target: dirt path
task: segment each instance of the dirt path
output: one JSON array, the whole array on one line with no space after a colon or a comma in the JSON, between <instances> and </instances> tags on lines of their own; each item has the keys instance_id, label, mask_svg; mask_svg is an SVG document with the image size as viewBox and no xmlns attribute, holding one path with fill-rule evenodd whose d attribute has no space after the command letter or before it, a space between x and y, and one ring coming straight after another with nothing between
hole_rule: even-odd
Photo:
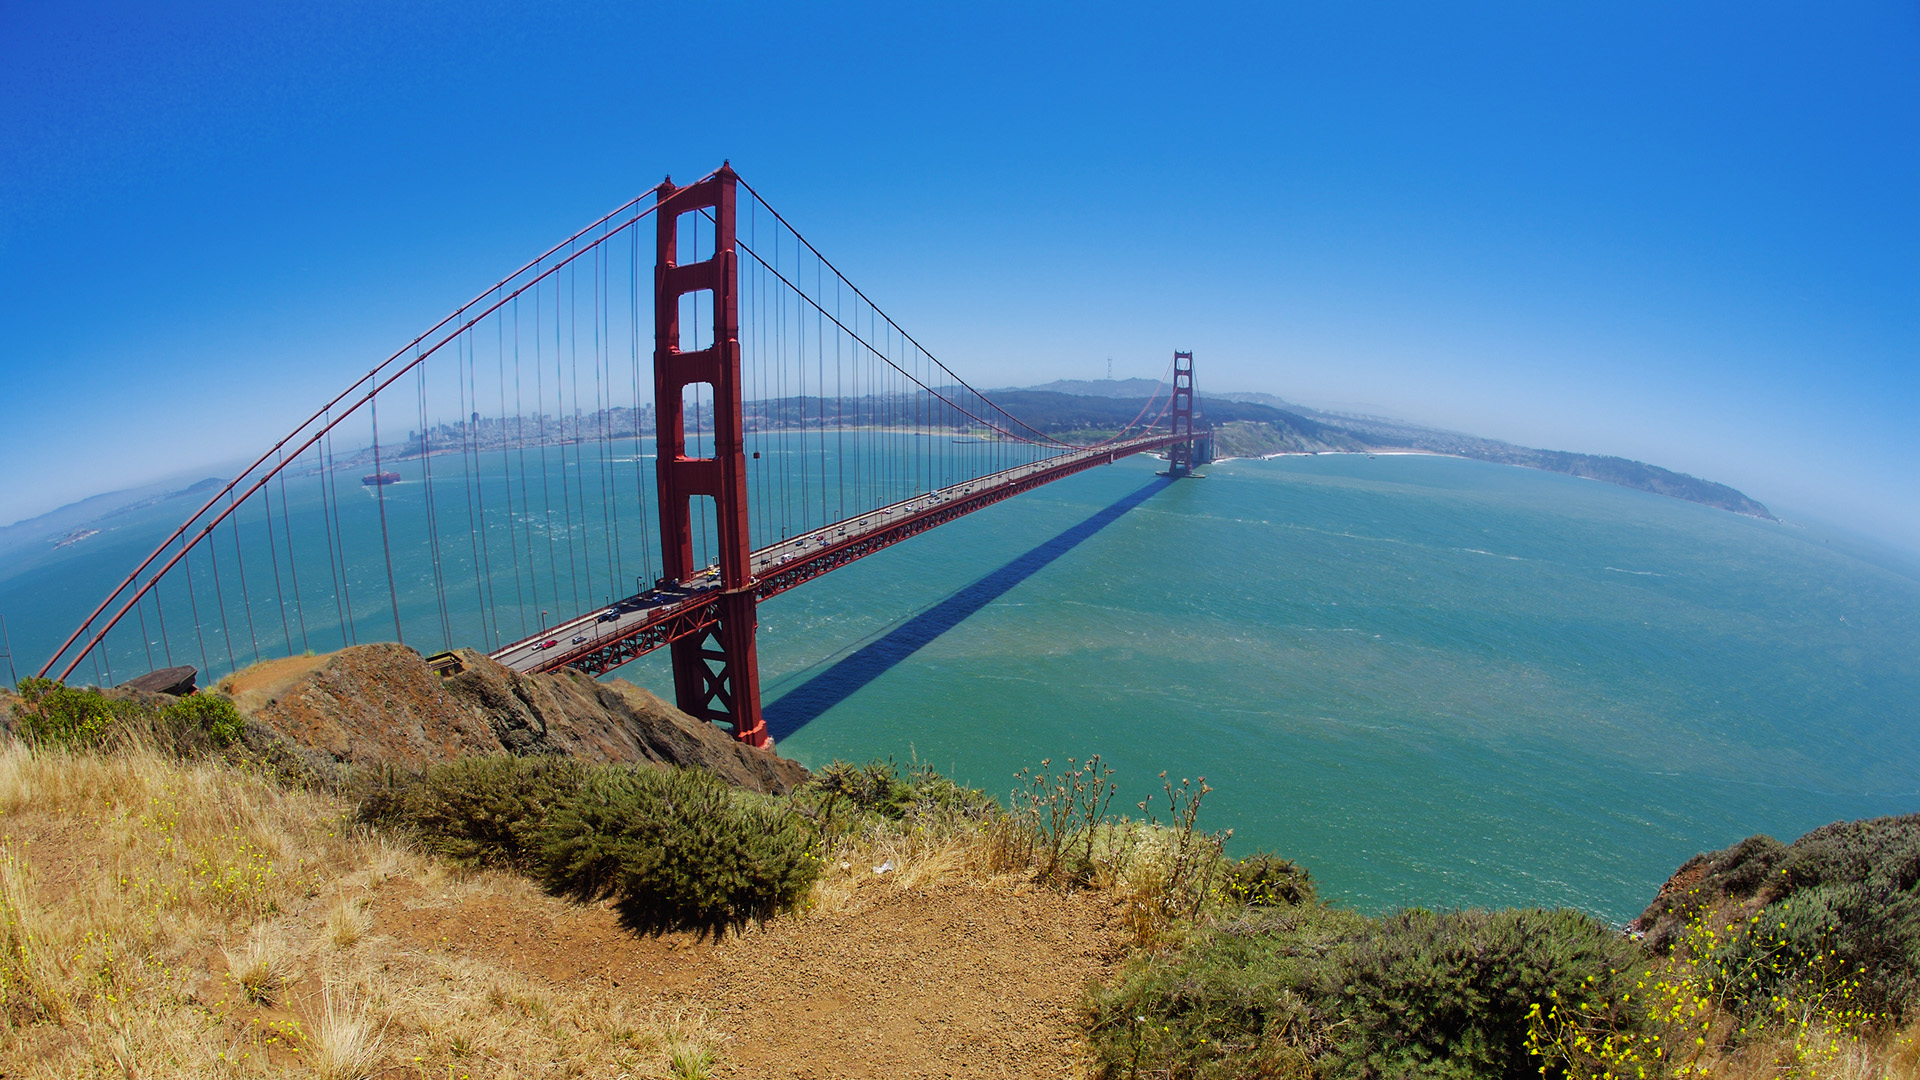
<instances>
[{"instance_id":1,"label":"dirt path","mask_svg":"<svg viewBox=\"0 0 1920 1080\"><path fill-rule=\"evenodd\" d=\"M842 910L779 922L717 944L679 935L644 940L620 929L610 910L568 906L529 889L433 897L403 879L382 886L374 906L375 930L411 950L480 958L568 986L590 981L640 1007L695 1008L723 1035L718 1077L812 1080L895 1077L1026 1078L1075 1076L1080 1062L1074 1019L1086 982L1109 976L1118 954L1107 903L1096 897L1068 897L1022 885L942 885L906 891L881 880L861 888Z\"/></svg>"}]
</instances>

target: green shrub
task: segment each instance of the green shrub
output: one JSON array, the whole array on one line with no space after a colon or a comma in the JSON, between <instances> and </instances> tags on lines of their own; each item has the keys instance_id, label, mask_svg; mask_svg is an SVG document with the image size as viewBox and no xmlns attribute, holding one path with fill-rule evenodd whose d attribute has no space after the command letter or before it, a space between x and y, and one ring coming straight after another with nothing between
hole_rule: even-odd
<instances>
[{"instance_id":1,"label":"green shrub","mask_svg":"<svg viewBox=\"0 0 1920 1080\"><path fill-rule=\"evenodd\" d=\"M952 824L963 823L980 824L986 822L998 808L998 804L982 790L965 786L939 773L930 766L921 765L911 771L907 778L912 790L912 802L905 815L906 819L925 823Z\"/></svg>"},{"instance_id":2,"label":"green shrub","mask_svg":"<svg viewBox=\"0 0 1920 1080\"><path fill-rule=\"evenodd\" d=\"M96 690L70 688L51 679L32 677L19 681L17 691L23 700L23 707L16 709L15 718L18 734L31 744L78 749L98 746L114 727L118 718L116 704Z\"/></svg>"},{"instance_id":3,"label":"green shrub","mask_svg":"<svg viewBox=\"0 0 1920 1080\"><path fill-rule=\"evenodd\" d=\"M1871 882L1842 882L1802 888L1762 909L1740 933L1728 935L1709 959L1729 1002L1743 1018L1765 1017L1780 999L1845 1007L1862 1023L1883 1028L1905 1016L1920 997L1915 974L1920 971L1920 899L1912 892L1880 888Z\"/></svg>"},{"instance_id":4,"label":"green shrub","mask_svg":"<svg viewBox=\"0 0 1920 1080\"><path fill-rule=\"evenodd\" d=\"M836 760L814 773L809 785L823 797L823 805L827 816L832 817L842 802L858 811L877 814L895 820L903 818L914 803L914 786L899 776L897 769L891 761L874 761L862 766Z\"/></svg>"},{"instance_id":5,"label":"green shrub","mask_svg":"<svg viewBox=\"0 0 1920 1080\"><path fill-rule=\"evenodd\" d=\"M1293 1075L1339 1078L1426 1077L1532 1077L1539 1063L1527 1055L1528 1010L1553 998L1611 994L1638 951L1611 929L1580 913L1531 909L1437 914L1415 910L1375 919L1308 904L1255 910L1238 920L1200 932L1174 955L1136 958L1115 988L1095 994L1089 1013L1098 1076L1145 1075L1198 1078ZM1636 1019L1622 1014L1616 1021L1630 1027Z\"/></svg>"},{"instance_id":6,"label":"green shrub","mask_svg":"<svg viewBox=\"0 0 1920 1080\"><path fill-rule=\"evenodd\" d=\"M109 742L146 744L183 758L231 746L244 730L245 722L230 700L216 695L195 694L158 707L124 694L108 694L92 688L73 689L48 678L21 679L18 689L23 701L14 714L19 735L32 744L77 749L99 748Z\"/></svg>"},{"instance_id":7,"label":"green shrub","mask_svg":"<svg viewBox=\"0 0 1920 1080\"><path fill-rule=\"evenodd\" d=\"M1415 910L1390 916L1345 952L1338 985L1325 988L1345 995L1343 1019L1349 1022L1334 1039L1332 1075L1356 1076L1435 1075L1525 1077L1537 1074L1538 1065L1526 1052L1529 1006L1557 997L1612 996L1638 954L1618 933L1585 914L1566 910L1504 909L1439 914Z\"/></svg>"},{"instance_id":8,"label":"green shrub","mask_svg":"<svg viewBox=\"0 0 1920 1080\"><path fill-rule=\"evenodd\" d=\"M1697 874L1697 885L1684 894L1663 897L1640 918L1651 944L1666 951L1681 943L1689 924L1712 912L1739 928L1721 939L1707 959L1728 1002L1746 1020L1766 1016L1778 998L1816 1002L1844 991L1850 1007L1885 1023L1920 1009L1920 814L1824 825L1786 846L1768 836L1753 836L1725 850L1694 857L1680 872Z\"/></svg>"},{"instance_id":9,"label":"green shrub","mask_svg":"<svg viewBox=\"0 0 1920 1080\"><path fill-rule=\"evenodd\" d=\"M984 792L960 785L927 766L917 766L903 774L891 760L857 765L837 760L815 772L810 782L797 792L793 805L822 823L829 832L853 826L862 817L877 817L892 821L912 821L937 827L986 821L996 805Z\"/></svg>"},{"instance_id":10,"label":"green shrub","mask_svg":"<svg viewBox=\"0 0 1920 1080\"><path fill-rule=\"evenodd\" d=\"M165 707L159 715L163 723L181 732L203 734L215 748L224 748L233 744L244 731L245 721L230 699L201 692L181 699Z\"/></svg>"},{"instance_id":11,"label":"green shrub","mask_svg":"<svg viewBox=\"0 0 1920 1080\"><path fill-rule=\"evenodd\" d=\"M1238 905L1249 907L1291 906L1315 902L1317 892L1307 868L1277 855L1259 852L1229 864L1224 873L1223 887L1228 899Z\"/></svg>"},{"instance_id":12,"label":"green shrub","mask_svg":"<svg viewBox=\"0 0 1920 1080\"><path fill-rule=\"evenodd\" d=\"M555 806L578 792L593 768L572 758L494 755L461 758L412 773L387 767L360 771L349 788L362 822L413 832L427 849L468 865L488 865L527 870L535 865L540 834Z\"/></svg>"},{"instance_id":13,"label":"green shrub","mask_svg":"<svg viewBox=\"0 0 1920 1080\"><path fill-rule=\"evenodd\" d=\"M625 925L641 934L686 929L713 936L797 907L819 874L820 865L798 815L738 796L723 780L702 770L602 770L554 808L540 841L542 880L550 890L584 903L611 898Z\"/></svg>"}]
</instances>

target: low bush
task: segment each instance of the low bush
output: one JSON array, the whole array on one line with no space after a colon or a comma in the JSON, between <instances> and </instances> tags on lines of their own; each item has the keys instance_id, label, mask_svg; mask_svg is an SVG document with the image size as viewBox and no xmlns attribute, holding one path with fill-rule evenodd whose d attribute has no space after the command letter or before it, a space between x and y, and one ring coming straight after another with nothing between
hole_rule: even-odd
<instances>
[{"instance_id":1,"label":"low bush","mask_svg":"<svg viewBox=\"0 0 1920 1080\"><path fill-rule=\"evenodd\" d=\"M1228 864L1223 875L1223 887L1227 899L1234 904L1246 907L1292 906L1311 903L1316 899L1317 891L1307 868L1277 855L1259 852Z\"/></svg>"},{"instance_id":2,"label":"low bush","mask_svg":"<svg viewBox=\"0 0 1920 1080\"><path fill-rule=\"evenodd\" d=\"M1912 1039L1888 1039L1895 1016L1872 1005L1875 988L1859 968L1848 970L1837 961L1836 950L1807 949L1801 944L1845 929L1846 912L1814 901L1817 888L1767 907L1768 915L1730 916L1726 908L1698 910L1663 952L1646 956L1629 985L1617 982L1611 993L1594 986L1588 994L1540 1003L1530 1020L1529 1043L1544 1072L1586 1077L1766 1075L1823 1076L1911 1075ZM1901 1069L1883 1070L1869 1063L1889 1053L1909 1059ZM1631 1026L1620 1023L1629 992L1636 1003Z\"/></svg>"},{"instance_id":3,"label":"low bush","mask_svg":"<svg viewBox=\"0 0 1920 1080\"><path fill-rule=\"evenodd\" d=\"M98 746L115 727L124 706L116 711L116 703L95 690L71 688L50 679L31 677L19 681L17 687L22 703L15 711L16 731L30 744L78 749Z\"/></svg>"},{"instance_id":4,"label":"low bush","mask_svg":"<svg viewBox=\"0 0 1920 1080\"><path fill-rule=\"evenodd\" d=\"M1846 984L1852 1007L1890 1024L1920 1010L1920 814L1832 824L1809 832L1788 846L1766 836L1753 836L1725 850L1694 857L1680 873L1697 875L1697 884L1685 893L1662 897L1640 920L1651 944L1665 952L1693 946L1690 929L1702 920L1727 924L1702 962L1712 963L1723 1004L1745 1019L1765 1018L1778 1000L1817 1000Z\"/></svg>"},{"instance_id":5,"label":"low bush","mask_svg":"<svg viewBox=\"0 0 1920 1080\"><path fill-rule=\"evenodd\" d=\"M812 850L812 839L798 815L767 802L746 800L713 774L697 770L611 769L594 773L576 793L556 804L540 837L540 877L550 890L584 903L611 898L625 925L642 934L684 929L714 936L798 907L818 875L822 864Z\"/></svg>"},{"instance_id":6,"label":"low bush","mask_svg":"<svg viewBox=\"0 0 1920 1080\"><path fill-rule=\"evenodd\" d=\"M821 798L826 817L832 818L844 806L852 811L877 814L895 820L903 818L914 802L913 786L901 777L892 762L875 761L862 765L836 760L813 774L809 785Z\"/></svg>"},{"instance_id":7,"label":"low bush","mask_svg":"<svg viewBox=\"0 0 1920 1080\"><path fill-rule=\"evenodd\" d=\"M1540 1065L1528 1052L1529 1016L1534 1003L1610 991L1638 954L1636 947L1596 920L1575 912L1532 909L1435 913L1413 910L1373 919L1311 903L1292 907L1253 909L1236 919L1199 931L1173 953L1135 957L1114 989L1096 993L1088 1013L1098 1075L1209 1078L1261 1076L1376 1077L1531 1077ZM1628 1028L1638 1021L1622 1007L1614 1021Z\"/></svg>"},{"instance_id":8,"label":"low bush","mask_svg":"<svg viewBox=\"0 0 1920 1080\"><path fill-rule=\"evenodd\" d=\"M192 757L209 750L225 749L240 738L246 723L230 700L213 694L195 694L160 705L135 697L106 693L94 688L73 688L48 678L21 679L17 689L22 703L13 711L17 734L32 745L78 750L99 748L111 742L145 744L180 757Z\"/></svg>"},{"instance_id":9,"label":"low bush","mask_svg":"<svg viewBox=\"0 0 1920 1080\"><path fill-rule=\"evenodd\" d=\"M1912 1010L1916 997L1916 972L1920 972L1920 899L1911 892L1878 888L1870 882L1839 882L1795 890L1722 935L1708 956L1727 1004L1742 1019L1765 1018L1779 1001L1830 1002L1844 995L1850 1011L1873 1026L1887 1027Z\"/></svg>"},{"instance_id":10,"label":"low bush","mask_svg":"<svg viewBox=\"0 0 1920 1080\"><path fill-rule=\"evenodd\" d=\"M202 735L216 748L229 747L240 738L245 728L245 720L228 698L207 694L193 694L165 707L159 714L163 724L181 734L190 733Z\"/></svg>"},{"instance_id":11,"label":"low bush","mask_svg":"<svg viewBox=\"0 0 1920 1080\"><path fill-rule=\"evenodd\" d=\"M904 822L943 829L955 826L985 823L991 816L996 804L982 792L958 784L927 766L917 766L904 772L890 760L856 764L837 760L815 772L809 782L793 794L792 806L819 823L826 834L839 835L873 821Z\"/></svg>"},{"instance_id":12,"label":"low bush","mask_svg":"<svg viewBox=\"0 0 1920 1080\"><path fill-rule=\"evenodd\" d=\"M555 806L577 794L593 767L571 758L492 755L462 758L413 773L388 768L362 771L350 787L362 822L412 832L427 849L469 866L485 865L527 870L534 868L541 834Z\"/></svg>"}]
</instances>

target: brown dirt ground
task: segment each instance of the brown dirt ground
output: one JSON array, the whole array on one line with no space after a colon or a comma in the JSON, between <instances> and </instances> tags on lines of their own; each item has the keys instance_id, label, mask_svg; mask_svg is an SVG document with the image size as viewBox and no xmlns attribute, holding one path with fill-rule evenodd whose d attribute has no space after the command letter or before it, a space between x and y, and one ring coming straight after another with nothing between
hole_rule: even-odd
<instances>
[{"instance_id":1,"label":"brown dirt ground","mask_svg":"<svg viewBox=\"0 0 1920 1080\"><path fill-rule=\"evenodd\" d=\"M1084 1073L1075 1015L1088 983L1108 979L1123 953L1111 902L1097 892L1065 895L1010 879L901 888L891 876L860 880L828 910L787 918L715 942L684 933L642 938L620 927L610 907L577 905L546 895L525 877L491 872L425 887L405 875L382 879L368 892L369 945L389 955L394 970L443 970L441 961L480 960L558 988L600 987L637 1013L694 1015L720 1036L716 1078L874 1080L899 1077L1008 1078L1078 1077ZM83 820L9 820L7 834L39 869L35 889L48 900L64 900L103 869L98 825ZM281 1030L300 1021L290 1004L260 1009L241 1000L218 950L205 947L184 958L206 1002L232 1029ZM429 1080L417 1067L394 1063L379 1074L389 1080ZM298 1073L284 1041L266 1044L269 1059ZM315 898L288 914L312 922L329 900ZM318 992L311 977L296 984L289 998Z\"/></svg>"},{"instance_id":2,"label":"brown dirt ground","mask_svg":"<svg viewBox=\"0 0 1920 1080\"><path fill-rule=\"evenodd\" d=\"M682 1008L705 1014L724 1037L717 1077L863 1080L883 1077L1024 1078L1077 1076L1081 1068L1074 1016L1088 982L1108 978L1120 954L1109 902L1095 895L1065 896L1019 883L947 884L905 891L880 878L863 886L843 909L780 921L716 943L681 934L643 939L621 929L607 907L573 907L526 887L430 894L403 878L380 886L371 907L375 935L390 935L402 948L451 956L481 956L557 984L595 983L637 1007Z\"/></svg>"},{"instance_id":3,"label":"brown dirt ground","mask_svg":"<svg viewBox=\"0 0 1920 1080\"><path fill-rule=\"evenodd\" d=\"M314 656L293 656L263 661L230 675L220 683L220 688L234 698L235 704L244 711L251 711L282 695L304 677L326 665L333 654L323 654Z\"/></svg>"}]
</instances>

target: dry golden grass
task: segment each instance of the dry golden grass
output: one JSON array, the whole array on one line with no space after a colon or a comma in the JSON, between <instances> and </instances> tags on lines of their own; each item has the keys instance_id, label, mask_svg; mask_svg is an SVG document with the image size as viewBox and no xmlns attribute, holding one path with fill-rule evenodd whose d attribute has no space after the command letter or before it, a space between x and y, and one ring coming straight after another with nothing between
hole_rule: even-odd
<instances>
[{"instance_id":1,"label":"dry golden grass","mask_svg":"<svg viewBox=\"0 0 1920 1080\"><path fill-rule=\"evenodd\" d=\"M802 913L860 910L872 901L875 885L915 891L953 884L987 886L1034 878L1038 870L1030 854L1031 844L1009 844L1005 818L998 822L949 824L943 827L876 821L838 842ZM1119 910L1120 925L1129 944L1136 949L1160 946L1208 902L1214 874L1195 874L1194 864L1207 857L1218 858L1218 848L1201 852L1194 836L1164 825L1130 822L1100 826L1094 831L1090 873L1079 886L1106 894Z\"/></svg>"},{"instance_id":2,"label":"dry golden grass","mask_svg":"<svg viewBox=\"0 0 1920 1080\"><path fill-rule=\"evenodd\" d=\"M288 950L276 929L267 925L261 925L248 935L246 945L241 950L223 950L229 973L240 988L247 1000L257 1005L272 1006L280 1001L286 988L298 977L298 971Z\"/></svg>"},{"instance_id":3,"label":"dry golden grass","mask_svg":"<svg viewBox=\"0 0 1920 1080\"><path fill-rule=\"evenodd\" d=\"M903 890L926 889L945 884L986 884L998 876L985 856L985 838L979 831L941 831L871 825L844 839L825 857L826 866L801 913L860 911L870 900L873 887Z\"/></svg>"},{"instance_id":4,"label":"dry golden grass","mask_svg":"<svg viewBox=\"0 0 1920 1080\"><path fill-rule=\"evenodd\" d=\"M466 897L513 886L498 875L466 874L351 826L343 803L215 764L183 765L151 753L71 754L0 746L0 1076L49 1078L94 1075L143 1078L412 1075L665 1077L711 1070L717 1038L696 1015L633 1014L592 987L566 988L492 962L407 949L378 931L364 900L379 883L400 878L438 894Z\"/></svg>"},{"instance_id":5,"label":"dry golden grass","mask_svg":"<svg viewBox=\"0 0 1920 1080\"><path fill-rule=\"evenodd\" d=\"M1920 1025L1912 1025L1894 1035L1862 1036L1841 1032L1766 1033L1729 1052L1708 1051L1677 1075L1715 1080L1779 1080L1790 1077L1806 1080L1914 1080L1920 1076Z\"/></svg>"},{"instance_id":6,"label":"dry golden grass","mask_svg":"<svg viewBox=\"0 0 1920 1080\"><path fill-rule=\"evenodd\" d=\"M311 1040L311 1063L320 1080L364 1080L378 1063L380 1046L384 1035L368 1012L369 1002L338 998L330 991L323 990L323 1002L318 1025Z\"/></svg>"},{"instance_id":7,"label":"dry golden grass","mask_svg":"<svg viewBox=\"0 0 1920 1080\"><path fill-rule=\"evenodd\" d=\"M722 1035L698 1010L628 1007L596 985L562 986L511 967L511 959L412 949L383 934L367 902L383 882L408 882L440 903L525 899L526 881L498 874L466 872L351 826L343 803L215 764L186 765L140 751L78 756L0 745L0 1076L49 1078L89 1075L152 1078L535 1076L697 1078L713 1076ZM1033 871L1000 863L988 829L874 825L842 842L812 896L812 911L859 910L884 891L1003 883ZM1132 827L1098 835L1090 887L1112 895L1136 944L1153 944L1180 925L1179 837L1167 828ZM1888 1039L1835 1039L1809 1056L1804 1047L1760 1040L1703 1064L1701 1075L1743 1080L1792 1075L1834 1080L1920 1077L1920 1028Z\"/></svg>"},{"instance_id":8,"label":"dry golden grass","mask_svg":"<svg viewBox=\"0 0 1920 1080\"><path fill-rule=\"evenodd\" d=\"M329 909L325 922L325 935L329 943L336 947L345 948L357 943L372 929L372 919L366 908L364 900L357 896L340 896Z\"/></svg>"}]
</instances>

